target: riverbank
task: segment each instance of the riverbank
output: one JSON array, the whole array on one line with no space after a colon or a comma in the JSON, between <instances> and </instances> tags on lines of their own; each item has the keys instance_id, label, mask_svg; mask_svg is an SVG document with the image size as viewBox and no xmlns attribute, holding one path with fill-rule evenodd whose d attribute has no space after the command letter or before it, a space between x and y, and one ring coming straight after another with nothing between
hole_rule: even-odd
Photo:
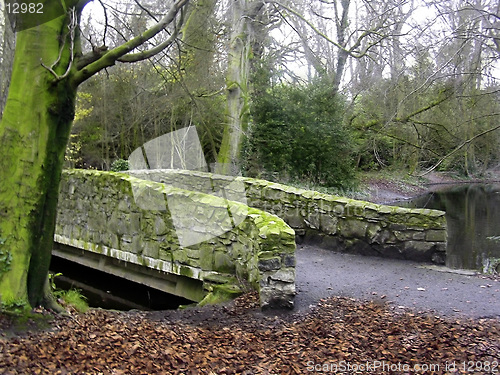
<instances>
[{"instance_id":1,"label":"riverbank","mask_svg":"<svg viewBox=\"0 0 500 375\"><path fill-rule=\"evenodd\" d=\"M352 197L356 199L361 199L380 204L389 204L414 198L427 192L436 190L442 187L454 184L487 183L500 183L500 170L489 170L484 176L476 178L469 178L450 172L432 172L420 177L408 175L405 171L398 171L366 172L360 176L360 182L359 191L355 192Z\"/></svg>"},{"instance_id":2,"label":"riverbank","mask_svg":"<svg viewBox=\"0 0 500 375\"><path fill-rule=\"evenodd\" d=\"M366 200L374 203L383 204L389 204L400 201L408 200L440 187L452 184L471 183L481 183L496 182L500 181L500 175L492 172L483 178L473 179L462 177L452 173L440 172L432 172L421 177L411 176L404 172L392 171L394 172L368 172L360 176L360 187L358 192L354 193L353 198Z\"/></svg>"}]
</instances>

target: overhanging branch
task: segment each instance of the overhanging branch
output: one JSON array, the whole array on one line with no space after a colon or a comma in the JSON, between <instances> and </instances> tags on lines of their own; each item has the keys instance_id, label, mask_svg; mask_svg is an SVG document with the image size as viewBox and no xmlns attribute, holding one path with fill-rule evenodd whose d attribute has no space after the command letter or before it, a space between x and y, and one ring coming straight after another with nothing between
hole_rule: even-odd
<instances>
[{"instance_id":1,"label":"overhanging branch","mask_svg":"<svg viewBox=\"0 0 500 375\"><path fill-rule=\"evenodd\" d=\"M155 55L169 47L178 36L181 29L181 25L183 24L184 20L184 13L181 9L181 16L179 21L176 26L174 31L170 37L166 40L160 44L153 48L146 51L141 52L133 54L127 54L116 60L125 63L131 63L139 61L145 60Z\"/></svg>"},{"instance_id":2,"label":"overhanging branch","mask_svg":"<svg viewBox=\"0 0 500 375\"><path fill-rule=\"evenodd\" d=\"M78 22L77 19L77 12L75 8L69 9L70 21L68 26L68 32L70 40L70 59L64 75L59 75L53 70L61 60L64 48L66 41L66 37L61 45L58 57L54 63L52 63L50 67L45 65L41 58L40 61L41 65L51 73L55 77L56 81L60 81L68 76L72 68L73 64L74 55L75 39L75 34Z\"/></svg>"},{"instance_id":3,"label":"overhanging branch","mask_svg":"<svg viewBox=\"0 0 500 375\"><path fill-rule=\"evenodd\" d=\"M140 35L110 50L97 60L81 68L72 78L72 82L75 87L98 72L108 67L113 65L121 58L136 48L142 45L167 28L175 19L184 6L188 4L190 0L176 0L169 11L160 21ZM160 52L163 49L158 49L156 53ZM165 41L162 45L166 43Z\"/></svg>"}]
</instances>

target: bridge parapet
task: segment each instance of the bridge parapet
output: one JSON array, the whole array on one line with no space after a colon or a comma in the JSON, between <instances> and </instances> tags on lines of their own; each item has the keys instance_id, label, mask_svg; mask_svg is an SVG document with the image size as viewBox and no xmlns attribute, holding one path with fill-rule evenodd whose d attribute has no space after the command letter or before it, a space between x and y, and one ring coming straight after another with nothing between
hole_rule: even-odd
<instances>
[{"instance_id":1,"label":"bridge parapet","mask_svg":"<svg viewBox=\"0 0 500 375\"><path fill-rule=\"evenodd\" d=\"M203 293L191 293L201 304L218 301L240 293L247 286L259 291L262 308L292 308L295 291L295 233L285 222L275 215L223 198L143 180L121 173L80 170L63 171L59 204L55 241L60 244L117 259L125 264L132 264L191 279L201 280L203 287Z\"/></svg>"},{"instance_id":2,"label":"bridge parapet","mask_svg":"<svg viewBox=\"0 0 500 375\"><path fill-rule=\"evenodd\" d=\"M439 263L444 263L446 255L447 231L445 212L426 209L411 209L382 205L300 189L267 181L241 177L231 177L202 172L178 170L142 170L126 172L141 179L155 181L191 190L202 191L208 193L222 189L228 190L230 181L238 181L245 185L245 201L248 205L279 216L294 229L299 240L312 242L322 247L348 252Z\"/></svg>"}]
</instances>

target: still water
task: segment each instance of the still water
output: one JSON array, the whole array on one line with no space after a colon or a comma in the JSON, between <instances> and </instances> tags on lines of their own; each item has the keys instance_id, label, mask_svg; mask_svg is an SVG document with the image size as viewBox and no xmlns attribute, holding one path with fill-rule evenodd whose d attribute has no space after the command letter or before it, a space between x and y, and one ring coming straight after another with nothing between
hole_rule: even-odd
<instances>
[{"instance_id":1,"label":"still water","mask_svg":"<svg viewBox=\"0 0 500 375\"><path fill-rule=\"evenodd\" d=\"M405 207L431 208L445 211L448 224L448 240L446 265L451 268L481 270L485 261L490 257L500 258L500 184L462 184L436 188L434 191L411 200Z\"/></svg>"}]
</instances>

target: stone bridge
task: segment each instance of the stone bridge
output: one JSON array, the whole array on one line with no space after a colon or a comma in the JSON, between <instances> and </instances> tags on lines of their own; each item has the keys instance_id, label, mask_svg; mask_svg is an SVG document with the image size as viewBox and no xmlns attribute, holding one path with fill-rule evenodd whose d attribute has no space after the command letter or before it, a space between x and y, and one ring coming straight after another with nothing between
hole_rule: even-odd
<instances>
[{"instance_id":1,"label":"stone bridge","mask_svg":"<svg viewBox=\"0 0 500 375\"><path fill-rule=\"evenodd\" d=\"M295 292L295 241L306 241L339 251L442 263L446 253L446 224L444 213L440 211L391 207L303 190L261 180L181 170L157 170L131 171L127 174L81 170L70 170L63 173L54 248L55 255L204 304L230 299L248 289L258 290L262 308L292 308Z\"/></svg>"}]
</instances>

